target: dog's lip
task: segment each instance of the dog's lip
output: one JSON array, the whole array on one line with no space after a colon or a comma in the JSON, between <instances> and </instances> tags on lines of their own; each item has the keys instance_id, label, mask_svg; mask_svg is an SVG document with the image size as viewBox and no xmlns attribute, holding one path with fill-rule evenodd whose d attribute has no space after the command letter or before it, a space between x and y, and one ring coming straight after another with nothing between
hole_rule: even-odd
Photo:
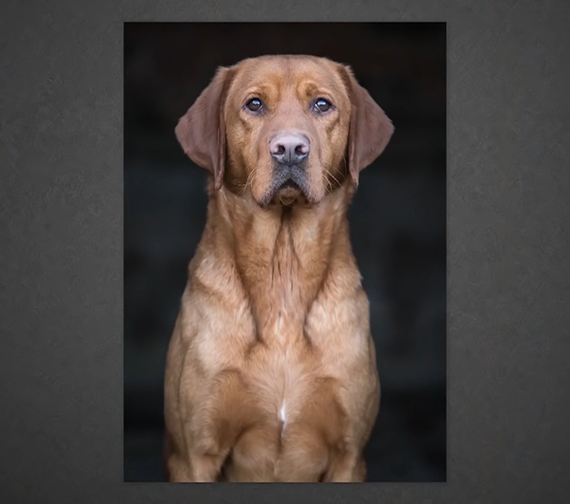
<instances>
[{"instance_id":1,"label":"dog's lip","mask_svg":"<svg viewBox=\"0 0 570 504\"><path fill-rule=\"evenodd\" d=\"M266 207L272 204L284 205L285 206L290 206L297 202L302 195L304 196L304 192L297 182L293 178L289 178L282 183L282 184L278 186L272 191L266 195L265 201L262 202L262 207Z\"/></svg>"},{"instance_id":2,"label":"dog's lip","mask_svg":"<svg viewBox=\"0 0 570 504\"><path fill-rule=\"evenodd\" d=\"M285 167L281 165L275 167L273 183L259 203L264 208L273 203L289 205L309 199L308 192L308 187L305 170L302 166L297 166Z\"/></svg>"},{"instance_id":3,"label":"dog's lip","mask_svg":"<svg viewBox=\"0 0 570 504\"><path fill-rule=\"evenodd\" d=\"M289 189L294 189L300 191L301 191L301 189L297 183L291 178L288 178L284 183L279 186L278 190Z\"/></svg>"},{"instance_id":4,"label":"dog's lip","mask_svg":"<svg viewBox=\"0 0 570 504\"><path fill-rule=\"evenodd\" d=\"M282 204L286 206L292 205L299 197L303 193L301 189L297 183L292 179L288 179L276 190L274 198L276 198Z\"/></svg>"}]
</instances>

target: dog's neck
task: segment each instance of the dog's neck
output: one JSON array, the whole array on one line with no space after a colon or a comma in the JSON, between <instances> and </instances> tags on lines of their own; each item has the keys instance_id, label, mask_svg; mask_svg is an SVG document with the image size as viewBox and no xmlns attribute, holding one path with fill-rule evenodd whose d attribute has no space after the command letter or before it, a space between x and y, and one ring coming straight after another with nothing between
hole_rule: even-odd
<instances>
[{"instance_id":1,"label":"dog's neck","mask_svg":"<svg viewBox=\"0 0 570 504\"><path fill-rule=\"evenodd\" d=\"M305 324L308 313L324 288L332 289L355 276L346 274L346 267L356 268L350 245L348 224L346 213L350 195L347 190L340 190L330 194L318 205L312 208L292 207L278 207L264 210L251 201L246 201L222 188L210 201L208 222L204 237L216 250L217 264L235 283L241 285L243 295L247 298L256 326L259 339L266 341L281 337L289 339L296 337L306 338ZM296 334L280 335L284 327Z\"/></svg>"}]
</instances>

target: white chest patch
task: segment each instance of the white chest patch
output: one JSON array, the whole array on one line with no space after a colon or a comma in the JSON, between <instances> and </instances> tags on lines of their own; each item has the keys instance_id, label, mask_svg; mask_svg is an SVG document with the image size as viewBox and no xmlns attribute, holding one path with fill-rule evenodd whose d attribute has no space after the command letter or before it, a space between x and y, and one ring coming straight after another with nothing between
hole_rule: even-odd
<instances>
[{"instance_id":1,"label":"white chest patch","mask_svg":"<svg viewBox=\"0 0 570 504\"><path fill-rule=\"evenodd\" d=\"M283 437L285 430L287 422L286 409L286 402L284 401L279 411L279 418L282 424L281 427L281 437Z\"/></svg>"}]
</instances>

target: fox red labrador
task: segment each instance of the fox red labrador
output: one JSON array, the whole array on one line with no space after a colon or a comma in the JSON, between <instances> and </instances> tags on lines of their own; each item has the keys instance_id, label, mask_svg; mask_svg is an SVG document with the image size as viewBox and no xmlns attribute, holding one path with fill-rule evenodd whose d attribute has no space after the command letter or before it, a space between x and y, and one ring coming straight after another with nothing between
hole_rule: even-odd
<instances>
[{"instance_id":1,"label":"fox red labrador","mask_svg":"<svg viewBox=\"0 0 570 504\"><path fill-rule=\"evenodd\" d=\"M210 172L208 213L204 233L189 267L189 278L168 351L165 381L166 467L169 481L185 482L353 482L366 480L366 469L362 454L379 411L380 386L369 322L369 305L350 245L347 208L358 184L359 172L379 156L393 135L392 122L356 79L348 67L320 57L280 55L248 59L228 68L222 68L178 123L175 134L190 159Z\"/></svg>"}]
</instances>

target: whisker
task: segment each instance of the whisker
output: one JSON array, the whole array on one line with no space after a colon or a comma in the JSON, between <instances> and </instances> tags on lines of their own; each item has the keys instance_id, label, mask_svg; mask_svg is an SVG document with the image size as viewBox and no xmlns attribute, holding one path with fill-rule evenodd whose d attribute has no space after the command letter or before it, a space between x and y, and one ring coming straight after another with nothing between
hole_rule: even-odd
<instances>
[{"instance_id":1,"label":"whisker","mask_svg":"<svg viewBox=\"0 0 570 504\"><path fill-rule=\"evenodd\" d=\"M327 185L326 191L328 193L332 192L333 186L334 186L333 182L337 182L335 183L340 187L343 183L334 175L334 171L341 176L343 174L342 170L337 166L330 164L324 163L323 165L325 169L327 169L325 180Z\"/></svg>"},{"instance_id":2,"label":"whisker","mask_svg":"<svg viewBox=\"0 0 570 504\"><path fill-rule=\"evenodd\" d=\"M246 180L240 195L243 195L247 189L248 185L251 186L257 174L257 168L256 168L251 171Z\"/></svg>"}]
</instances>

